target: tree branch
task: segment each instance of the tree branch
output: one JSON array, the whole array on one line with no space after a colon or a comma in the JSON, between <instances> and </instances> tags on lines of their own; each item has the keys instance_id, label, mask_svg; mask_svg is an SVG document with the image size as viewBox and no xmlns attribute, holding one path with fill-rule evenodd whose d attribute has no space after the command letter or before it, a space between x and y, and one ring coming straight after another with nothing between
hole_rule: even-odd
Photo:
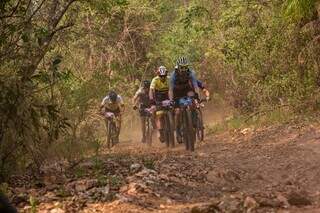
<instances>
[{"instance_id":1,"label":"tree branch","mask_svg":"<svg viewBox=\"0 0 320 213\"><path fill-rule=\"evenodd\" d=\"M0 19L3 19L13 17L14 14L17 10L20 4L21 0L19 0L15 7L13 9L11 13L11 14L3 16L0 16Z\"/></svg>"},{"instance_id":2,"label":"tree branch","mask_svg":"<svg viewBox=\"0 0 320 213\"><path fill-rule=\"evenodd\" d=\"M42 1L39 6L35 9L28 19L27 22L30 22L31 20L35 15L41 8L43 4L46 0L42 0Z\"/></svg>"}]
</instances>

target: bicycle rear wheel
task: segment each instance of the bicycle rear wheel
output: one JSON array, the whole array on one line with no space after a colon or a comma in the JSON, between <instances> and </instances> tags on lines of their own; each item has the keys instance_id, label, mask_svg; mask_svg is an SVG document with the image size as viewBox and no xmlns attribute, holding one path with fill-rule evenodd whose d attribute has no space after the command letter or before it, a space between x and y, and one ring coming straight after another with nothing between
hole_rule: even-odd
<instances>
[{"instance_id":1,"label":"bicycle rear wheel","mask_svg":"<svg viewBox=\"0 0 320 213\"><path fill-rule=\"evenodd\" d=\"M112 132L111 125L111 121L107 120L107 148L109 149L111 148L112 138Z\"/></svg>"},{"instance_id":2,"label":"bicycle rear wheel","mask_svg":"<svg viewBox=\"0 0 320 213\"><path fill-rule=\"evenodd\" d=\"M168 142L168 146L172 148L175 146L174 129L174 120L173 115L171 111L168 111L166 116L167 118L167 123L166 121L167 127L167 134Z\"/></svg>"}]
</instances>

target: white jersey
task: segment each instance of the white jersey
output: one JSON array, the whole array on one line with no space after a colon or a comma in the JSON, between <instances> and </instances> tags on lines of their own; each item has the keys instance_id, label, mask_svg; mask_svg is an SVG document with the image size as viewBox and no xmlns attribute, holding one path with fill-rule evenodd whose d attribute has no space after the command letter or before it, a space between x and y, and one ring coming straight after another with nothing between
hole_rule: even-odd
<instances>
[{"instance_id":1,"label":"white jersey","mask_svg":"<svg viewBox=\"0 0 320 213\"><path fill-rule=\"evenodd\" d=\"M123 107L124 103L122 98L119 94L117 97L117 99L115 103L112 103L109 97L110 96L107 96L102 100L101 105L105 107L105 108L113 111L119 109L122 105Z\"/></svg>"}]
</instances>

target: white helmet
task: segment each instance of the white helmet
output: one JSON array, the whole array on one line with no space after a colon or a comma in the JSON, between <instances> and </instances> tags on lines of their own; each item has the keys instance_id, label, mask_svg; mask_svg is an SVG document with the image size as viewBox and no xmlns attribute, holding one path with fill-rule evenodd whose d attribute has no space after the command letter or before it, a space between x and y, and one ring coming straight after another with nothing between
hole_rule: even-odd
<instances>
[{"instance_id":1,"label":"white helmet","mask_svg":"<svg viewBox=\"0 0 320 213\"><path fill-rule=\"evenodd\" d=\"M167 70L165 66L160 66L158 69L158 76L167 76Z\"/></svg>"}]
</instances>

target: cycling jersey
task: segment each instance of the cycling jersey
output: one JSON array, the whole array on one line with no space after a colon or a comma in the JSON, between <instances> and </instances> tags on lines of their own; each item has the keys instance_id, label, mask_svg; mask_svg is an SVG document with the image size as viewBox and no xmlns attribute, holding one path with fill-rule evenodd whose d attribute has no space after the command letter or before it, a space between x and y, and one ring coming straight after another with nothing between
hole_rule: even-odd
<instances>
[{"instance_id":1,"label":"cycling jersey","mask_svg":"<svg viewBox=\"0 0 320 213\"><path fill-rule=\"evenodd\" d=\"M124 105L124 103L122 97L119 95L118 94L116 102L112 103L109 97L110 96L106 96L103 100L101 104L103 107L104 105L105 110L108 112L120 113L120 107Z\"/></svg>"},{"instance_id":2,"label":"cycling jersey","mask_svg":"<svg viewBox=\"0 0 320 213\"><path fill-rule=\"evenodd\" d=\"M157 76L152 80L150 87L151 90L152 88L155 92L155 101L161 101L169 99L168 95L169 87L169 83L170 79L168 75L164 81L162 81L161 77Z\"/></svg>"},{"instance_id":3,"label":"cycling jersey","mask_svg":"<svg viewBox=\"0 0 320 213\"><path fill-rule=\"evenodd\" d=\"M143 88L139 88L135 94L135 97L139 98L138 99L138 103L140 104L140 108L146 108L150 106L150 101L148 92L144 89Z\"/></svg>"},{"instance_id":4,"label":"cycling jersey","mask_svg":"<svg viewBox=\"0 0 320 213\"><path fill-rule=\"evenodd\" d=\"M180 74L176 71L173 72L170 78L170 88L172 89L173 93L174 99L178 99L182 97L186 96L189 91L195 91L195 88L198 88L198 85L197 80L195 76L195 72L194 71L189 69L187 72L184 72Z\"/></svg>"}]
</instances>

